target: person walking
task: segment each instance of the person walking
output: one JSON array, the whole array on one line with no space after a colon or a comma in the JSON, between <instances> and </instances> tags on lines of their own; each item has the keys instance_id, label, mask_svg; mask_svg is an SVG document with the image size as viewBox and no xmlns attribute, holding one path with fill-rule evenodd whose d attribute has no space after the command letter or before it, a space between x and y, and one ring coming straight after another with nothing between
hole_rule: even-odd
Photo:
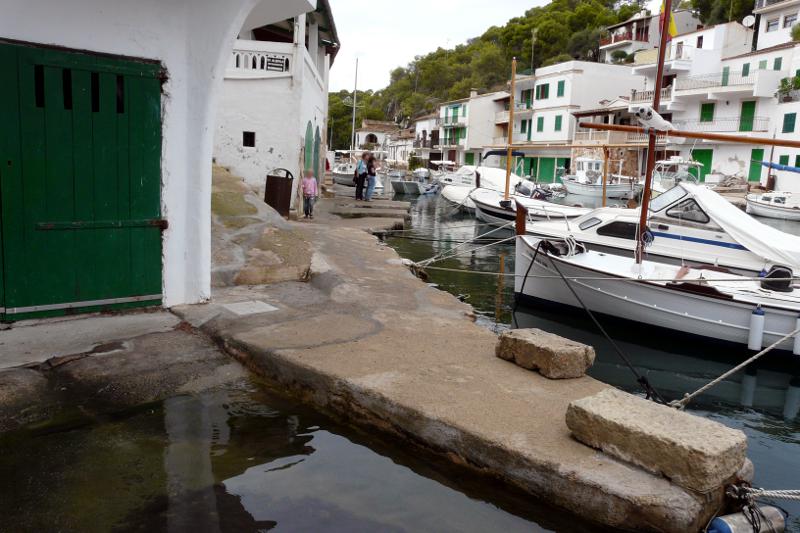
<instances>
[{"instance_id":1,"label":"person walking","mask_svg":"<svg viewBox=\"0 0 800 533\"><path fill-rule=\"evenodd\" d=\"M365 199L365 201L370 202L376 185L377 180L377 176L376 161L373 155L370 154L366 164L367 168L367 189Z\"/></svg>"},{"instance_id":2,"label":"person walking","mask_svg":"<svg viewBox=\"0 0 800 533\"><path fill-rule=\"evenodd\" d=\"M303 198L304 218L309 219L313 219L313 211L315 202L318 195L318 189L317 180L310 169L305 171L305 176L302 181L301 185L303 194Z\"/></svg>"},{"instance_id":3,"label":"person walking","mask_svg":"<svg viewBox=\"0 0 800 533\"><path fill-rule=\"evenodd\" d=\"M369 153L367 152L363 152L361 159L357 162L354 178L354 182L356 187L355 198L357 200L364 200L364 189L368 174L367 169L367 160Z\"/></svg>"}]
</instances>

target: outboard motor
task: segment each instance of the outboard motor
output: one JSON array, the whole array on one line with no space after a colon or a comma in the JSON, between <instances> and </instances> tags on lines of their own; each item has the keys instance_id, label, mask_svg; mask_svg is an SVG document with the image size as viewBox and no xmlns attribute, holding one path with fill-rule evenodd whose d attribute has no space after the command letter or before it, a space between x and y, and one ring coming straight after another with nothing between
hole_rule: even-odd
<instances>
[{"instance_id":1,"label":"outboard motor","mask_svg":"<svg viewBox=\"0 0 800 533\"><path fill-rule=\"evenodd\" d=\"M764 289L779 292L787 293L793 290L792 284L793 272L790 268L784 266L776 265L770 268L766 275L762 277L761 286Z\"/></svg>"}]
</instances>

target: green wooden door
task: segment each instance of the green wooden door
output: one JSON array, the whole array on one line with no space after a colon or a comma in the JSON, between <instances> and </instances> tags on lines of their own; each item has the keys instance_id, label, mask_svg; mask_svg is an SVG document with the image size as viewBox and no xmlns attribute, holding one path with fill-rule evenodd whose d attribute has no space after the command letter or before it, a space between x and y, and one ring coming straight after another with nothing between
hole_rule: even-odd
<instances>
[{"instance_id":1,"label":"green wooden door","mask_svg":"<svg viewBox=\"0 0 800 533\"><path fill-rule=\"evenodd\" d=\"M474 165L474 153L470 152L466 152L468 153L465 153L465 165Z\"/></svg>"},{"instance_id":2,"label":"green wooden door","mask_svg":"<svg viewBox=\"0 0 800 533\"><path fill-rule=\"evenodd\" d=\"M703 164L703 166L698 172L697 168L692 168L688 171L695 176L700 182L704 182L706 175L711 172L711 169L713 157L713 149L694 149L691 153L693 159Z\"/></svg>"},{"instance_id":3,"label":"green wooden door","mask_svg":"<svg viewBox=\"0 0 800 533\"><path fill-rule=\"evenodd\" d=\"M161 243L161 88L158 65L56 50L0 44L0 162L0 229L2 233L4 320L15 320L32 316L161 303L162 282Z\"/></svg>"},{"instance_id":4,"label":"green wooden door","mask_svg":"<svg viewBox=\"0 0 800 533\"><path fill-rule=\"evenodd\" d=\"M556 162L555 158L541 157L543 158L539 158L539 167L538 180L536 181L549 183L555 181L555 170Z\"/></svg>"},{"instance_id":5,"label":"green wooden door","mask_svg":"<svg viewBox=\"0 0 800 533\"><path fill-rule=\"evenodd\" d=\"M739 125L739 131L746 132L753 131L756 103L755 101L743 101L741 105L741 109Z\"/></svg>"},{"instance_id":6,"label":"green wooden door","mask_svg":"<svg viewBox=\"0 0 800 533\"><path fill-rule=\"evenodd\" d=\"M729 84L730 71L730 67L725 67L723 68L721 81L721 85L724 86L728 86Z\"/></svg>"},{"instance_id":7,"label":"green wooden door","mask_svg":"<svg viewBox=\"0 0 800 533\"><path fill-rule=\"evenodd\" d=\"M764 149L751 149L751 158L748 177L748 181L755 182L759 182L761 178L761 171L762 167L761 163L764 157Z\"/></svg>"}]
</instances>

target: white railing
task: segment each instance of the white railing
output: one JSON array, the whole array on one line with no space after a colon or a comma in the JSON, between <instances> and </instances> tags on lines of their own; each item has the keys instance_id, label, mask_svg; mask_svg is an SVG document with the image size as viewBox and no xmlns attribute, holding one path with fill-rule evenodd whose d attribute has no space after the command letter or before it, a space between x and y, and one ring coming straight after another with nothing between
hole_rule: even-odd
<instances>
[{"instance_id":1,"label":"white railing","mask_svg":"<svg viewBox=\"0 0 800 533\"><path fill-rule=\"evenodd\" d=\"M644 90L640 91L634 90L631 96L631 103L645 103L653 101L655 92L654 90ZM661 102L665 102L672 99L672 86L661 89Z\"/></svg>"},{"instance_id":2,"label":"white railing","mask_svg":"<svg viewBox=\"0 0 800 533\"><path fill-rule=\"evenodd\" d=\"M294 45L290 43L280 43L261 41L237 40L229 58L225 77L244 78L267 78L291 76L294 62Z\"/></svg>"},{"instance_id":3,"label":"white railing","mask_svg":"<svg viewBox=\"0 0 800 533\"><path fill-rule=\"evenodd\" d=\"M508 138L504 136L502 137L496 137L492 138L492 145L501 146L506 146L508 142Z\"/></svg>"},{"instance_id":4,"label":"white railing","mask_svg":"<svg viewBox=\"0 0 800 533\"><path fill-rule=\"evenodd\" d=\"M730 117L721 117L706 121L696 119L676 121L673 124L676 129L685 131L698 132L747 132L752 131L763 132L769 130L770 117L764 116L747 117L735 116Z\"/></svg>"},{"instance_id":5,"label":"white railing","mask_svg":"<svg viewBox=\"0 0 800 533\"><path fill-rule=\"evenodd\" d=\"M509 111L505 110L507 111L501 111L496 113L495 116L495 123L508 123L509 121Z\"/></svg>"},{"instance_id":6,"label":"white railing","mask_svg":"<svg viewBox=\"0 0 800 533\"><path fill-rule=\"evenodd\" d=\"M680 91L689 90L718 88L723 87L752 86L755 81L755 77L752 72L744 75L739 71L725 71L716 73L683 77L679 77L676 81L676 90Z\"/></svg>"},{"instance_id":7,"label":"white railing","mask_svg":"<svg viewBox=\"0 0 800 533\"><path fill-rule=\"evenodd\" d=\"M603 143L608 142L611 131L591 130L585 131L577 131L574 135L573 141L577 143Z\"/></svg>"},{"instance_id":8,"label":"white railing","mask_svg":"<svg viewBox=\"0 0 800 533\"><path fill-rule=\"evenodd\" d=\"M667 48L665 61L684 60L691 60L694 54L694 47L683 43L676 43L671 45ZM634 66L656 65L658 57L658 48L637 51L634 55Z\"/></svg>"}]
</instances>

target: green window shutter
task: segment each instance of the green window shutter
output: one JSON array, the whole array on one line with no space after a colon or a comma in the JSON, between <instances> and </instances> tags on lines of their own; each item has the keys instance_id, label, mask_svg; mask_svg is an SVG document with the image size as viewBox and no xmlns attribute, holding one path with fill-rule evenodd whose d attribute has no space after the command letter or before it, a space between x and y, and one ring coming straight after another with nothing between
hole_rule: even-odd
<instances>
[{"instance_id":1,"label":"green window shutter","mask_svg":"<svg viewBox=\"0 0 800 533\"><path fill-rule=\"evenodd\" d=\"M760 70L765 70L767 67L767 60L763 60L759 61L758 69Z\"/></svg>"},{"instance_id":2,"label":"green window shutter","mask_svg":"<svg viewBox=\"0 0 800 533\"><path fill-rule=\"evenodd\" d=\"M562 117L563 116L559 115L555 117L555 125L554 127L555 131L561 131L562 129Z\"/></svg>"},{"instance_id":3,"label":"green window shutter","mask_svg":"<svg viewBox=\"0 0 800 533\"><path fill-rule=\"evenodd\" d=\"M781 155L779 158L779 164L782 165L788 165L789 163L789 155Z\"/></svg>"},{"instance_id":4,"label":"green window shutter","mask_svg":"<svg viewBox=\"0 0 800 533\"><path fill-rule=\"evenodd\" d=\"M526 106L529 110L530 109L532 105L533 93L533 89L530 89L526 91L526 96L525 98Z\"/></svg>"},{"instance_id":5,"label":"green window shutter","mask_svg":"<svg viewBox=\"0 0 800 533\"><path fill-rule=\"evenodd\" d=\"M538 117L537 120L537 132L542 132L544 128L544 117Z\"/></svg>"},{"instance_id":6,"label":"green window shutter","mask_svg":"<svg viewBox=\"0 0 800 533\"><path fill-rule=\"evenodd\" d=\"M562 81L558 81L557 90L557 96L560 97L564 96L565 90L565 80L560 80Z\"/></svg>"},{"instance_id":7,"label":"green window shutter","mask_svg":"<svg viewBox=\"0 0 800 533\"><path fill-rule=\"evenodd\" d=\"M543 89L543 98L545 99L549 98L549 82L548 84L544 84Z\"/></svg>"},{"instance_id":8,"label":"green window shutter","mask_svg":"<svg viewBox=\"0 0 800 533\"><path fill-rule=\"evenodd\" d=\"M796 113L784 113L782 132L785 133L793 133L795 130L796 117Z\"/></svg>"},{"instance_id":9,"label":"green window shutter","mask_svg":"<svg viewBox=\"0 0 800 533\"><path fill-rule=\"evenodd\" d=\"M715 105L714 103L702 103L700 111L700 122L712 122L714 117Z\"/></svg>"},{"instance_id":10,"label":"green window shutter","mask_svg":"<svg viewBox=\"0 0 800 533\"><path fill-rule=\"evenodd\" d=\"M782 67L782 57L776 57L774 60L773 66L773 70L780 71Z\"/></svg>"},{"instance_id":11,"label":"green window shutter","mask_svg":"<svg viewBox=\"0 0 800 533\"><path fill-rule=\"evenodd\" d=\"M795 156L795 161L794 166L800 168L800 154L799 154Z\"/></svg>"},{"instance_id":12,"label":"green window shutter","mask_svg":"<svg viewBox=\"0 0 800 533\"><path fill-rule=\"evenodd\" d=\"M463 117L467 118L467 106L466 104L462 106L463 112Z\"/></svg>"},{"instance_id":13,"label":"green window shutter","mask_svg":"<svg viewBox=\"0 0 800 533\"><path fill-rule=\"evenodd\" d=\"M527 120L522 120L521 122L520 131L522 134L526 133L527 129Z\"/></svg>"},{"instance_id":14,"label":"green window shutter","mask_svg":"<svg viewBox=\"0 0 800 533\"><path fill-rule=\"evenodd\" d=\"M749 62L742 65L742 76L745 77L749 76L750 66Z\"/></svg>"},{"instance_id":15,"label":"green window shutter","mask_svg":"<svg viewBox=\"0 0 800 533\"><path fill-rule=\"evenodd\" d=\"M730 72L730 67L727 66L723 68L722 72L722 76L721 85L724 86L728 86L729 82Z\"/></svg>"}]
</instances>

